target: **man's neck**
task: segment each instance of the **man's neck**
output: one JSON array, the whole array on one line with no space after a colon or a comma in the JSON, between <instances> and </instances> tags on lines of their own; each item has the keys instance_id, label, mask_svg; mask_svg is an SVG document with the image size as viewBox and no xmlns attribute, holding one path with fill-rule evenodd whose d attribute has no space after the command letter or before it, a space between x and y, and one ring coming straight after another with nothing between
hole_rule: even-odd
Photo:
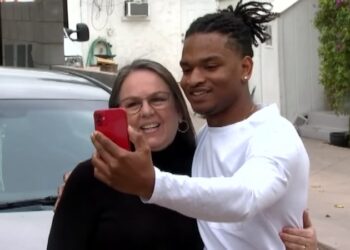
<instances>
[{"instance_id":1,"label":"man's neck","mask_svg":"<svg viewBox=\"0 0 350 250\"><path fill-rule=\"evenodd\" d=\"M220 127L230 125L245 120L257 110L257 107L251 99L247 99L249 100L237 102L226 109L216 114L210 115L206 117L208 125L208 126L213 127Z\"/></svg>"}]
</instances>

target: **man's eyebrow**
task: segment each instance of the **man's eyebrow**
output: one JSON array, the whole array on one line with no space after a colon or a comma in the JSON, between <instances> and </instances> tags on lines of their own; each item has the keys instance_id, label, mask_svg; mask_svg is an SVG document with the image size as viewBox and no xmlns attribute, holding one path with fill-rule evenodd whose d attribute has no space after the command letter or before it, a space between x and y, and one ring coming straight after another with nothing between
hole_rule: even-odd
<instances>
[{"instance_id":1,"label":"man's eyebrow","mask_svg":"<svg viewBox=\"0 0 350 250\"><path fill-rule=\"evenodd\" d=\"M219 56L213 55L214 56L210 56L202 59L201 61L204 62L206 62L218 60L221 58Z\"/></svg>"},{"instance_id":2,"label":"man's eyebrow","mask_svg":"<svg viewBox=\"0 0 350 250\"><path fill-rule=\"evenodd\" d=\"M220 60L221 57L217 55L213 55L211 56L205 57L198 60L198 61L202 63L206 63L212 61ZM180 61L180 66L189 66L187 65L191 64L186 61Z\"/></svg>"}]
</instances>

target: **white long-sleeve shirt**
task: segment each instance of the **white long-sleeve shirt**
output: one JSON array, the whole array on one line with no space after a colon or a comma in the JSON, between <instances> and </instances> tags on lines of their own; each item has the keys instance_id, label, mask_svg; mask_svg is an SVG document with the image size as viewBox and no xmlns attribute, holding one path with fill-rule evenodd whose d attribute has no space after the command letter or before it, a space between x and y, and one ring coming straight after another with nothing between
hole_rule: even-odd
<instances>
[{"instance_id":1,"label":"white long-sleeve shirt","mask_svg":"<svg viewBox=\"0 0 350 250\"><path fill-rule=\"evenodd\" d=\"M156 180L153 194L149 202L169 208L191 217L197 218L200 232L206 248L210 250L231 249L247 250L252 249L285 249L278 234L284 226L302 227L302 213L306 207L307 199L309 164L308 156L301 140L290 122L280 116L276 105L271 105L256 112L244 121L223 127L204 127L198 136L198 144L193 163L192 178L162 172L156 169Z\"/></svg>"}]
</instances>

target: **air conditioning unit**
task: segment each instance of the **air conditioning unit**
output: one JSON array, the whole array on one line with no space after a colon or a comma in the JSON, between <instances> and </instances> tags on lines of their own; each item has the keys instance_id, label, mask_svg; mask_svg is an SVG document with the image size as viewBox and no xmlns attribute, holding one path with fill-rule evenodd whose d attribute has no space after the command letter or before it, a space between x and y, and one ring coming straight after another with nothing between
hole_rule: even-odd
<instances>
[{"instance_id":1,"label":"air conditioning unit","mask_svg":"<svg viewBox=\"0 0 350 250\"><path fill-rule=\"evenodd\" d=\"M125 1L125 14L124 12L125 17L148 17L149 11L149 7L147 2L139 1Z\"/></svg>"}]
</instances>

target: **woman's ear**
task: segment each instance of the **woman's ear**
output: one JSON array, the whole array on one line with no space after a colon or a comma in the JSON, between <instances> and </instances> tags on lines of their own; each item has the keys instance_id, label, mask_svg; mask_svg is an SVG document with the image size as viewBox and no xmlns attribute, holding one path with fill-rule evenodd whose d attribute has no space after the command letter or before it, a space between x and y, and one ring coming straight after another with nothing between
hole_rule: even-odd
<instances>
[{"instance_id":1,"label":"woman's ear","mask_svg":"<svg viewBox=\"0 0 350 250\"><path fill-rule=\"evenodd\" d=\"M178 118L179 124L182 120L183 122L184 116L185 115L183 115L179 104L177 104L176 106L177 116L178 114Z\"/></svg>"},{"instance_id":2,"label":"woman's ear","mask_svg":"<svg viewBox=\"0 0 350 250\"><path fill-rule=\"evenodd\" d=\"M178 123L181 123L183 120L184 119L182 114L179 112L178 113Z\"/></svg>"}]
</instances>

